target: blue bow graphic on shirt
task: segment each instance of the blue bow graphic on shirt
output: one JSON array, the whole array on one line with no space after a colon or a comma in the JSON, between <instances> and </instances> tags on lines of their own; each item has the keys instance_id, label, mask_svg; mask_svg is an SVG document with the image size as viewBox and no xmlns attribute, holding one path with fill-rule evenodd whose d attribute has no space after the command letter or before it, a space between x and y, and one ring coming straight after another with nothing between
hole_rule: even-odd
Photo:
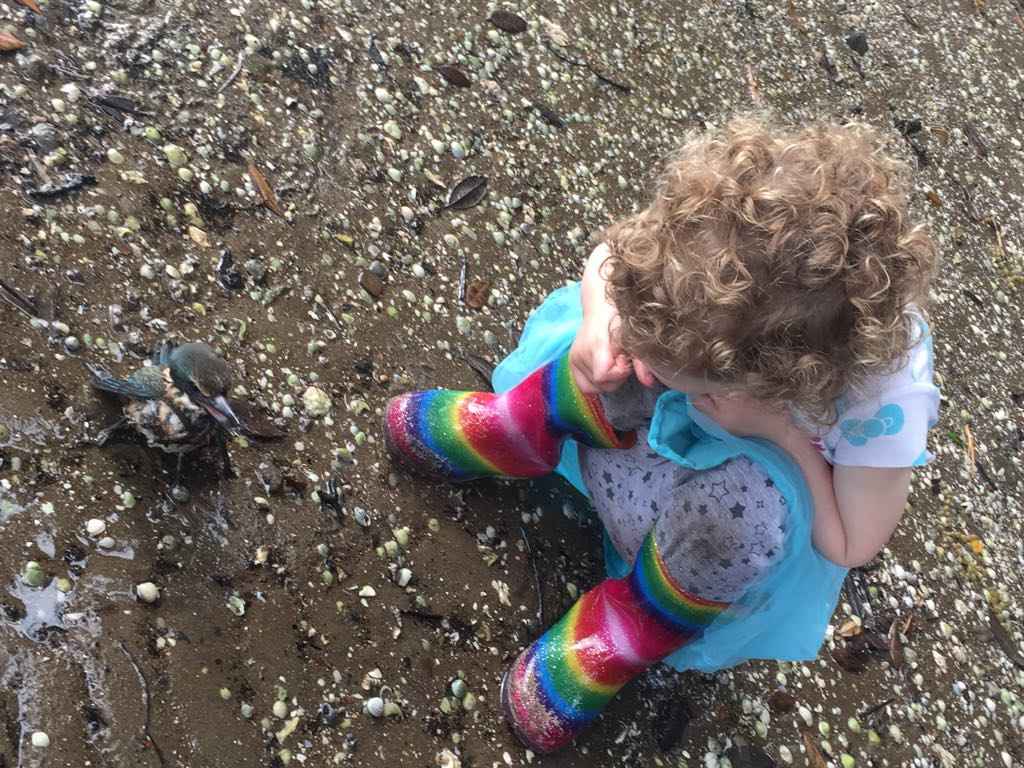
<instances>
[{"instance_id":1,"label":"blue bow graphic on shirt","mask_svg":"<svg viewBox=\"0 0 1024 768\"><path fill-rule=\"evenodd\" d=\"M858 447L866 445L869 440L882 436L891 436L900 432L904 424L904 414L902 408L895 404L888 404L881 407L873 417L864 420L856 419L849 419L841 423L840 427L842 436L851 444Z\"/></svg>"}]
</instances>

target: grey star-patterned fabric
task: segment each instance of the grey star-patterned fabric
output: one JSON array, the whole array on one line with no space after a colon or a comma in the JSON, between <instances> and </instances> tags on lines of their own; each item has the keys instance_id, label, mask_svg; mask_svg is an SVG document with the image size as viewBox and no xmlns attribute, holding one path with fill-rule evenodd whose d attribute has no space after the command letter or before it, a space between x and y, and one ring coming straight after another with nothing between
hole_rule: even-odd
<instances>
[{"instance_id":1,"label":"grey star-patterned fabric","mask_svg":"<svg viewBox=\"0 0 1024 768\"><path fill-rule=\"evenodd\" d=\"M710 470L700 472L684 468L649 449L646 432L656 397L647 396L638 402L632 386L603 397L610 422L617 428L639 430L637 445L627 450L605 450L580 447L581 469L594 506L619 554L631 563L652 527L668 570L684 590L705 599L734 602L784 555L787 514L786 502L767 475L747 458L739 457Z\"/></svg>"}]
</instances>

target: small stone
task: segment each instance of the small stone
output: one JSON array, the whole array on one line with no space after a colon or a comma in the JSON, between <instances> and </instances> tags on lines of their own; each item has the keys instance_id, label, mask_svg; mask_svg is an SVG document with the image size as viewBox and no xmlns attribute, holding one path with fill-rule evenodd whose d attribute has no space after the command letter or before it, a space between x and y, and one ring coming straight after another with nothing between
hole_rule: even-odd
<instances>
[{"instance_id":1,"label":"small stone","mask_svg":"<svg viewBox=\"0 0 1024 768\"><path fill-rule=\"evenodd\" d=\"M400 140L402 137L402 130L396 121L390 120L385 123L383 127L384 132L396 140Z\"/></svg>"},{"instance_id":2,"label":"small stone","mask_svg":"<svg viewBox=\"0 0 1024 768\"><path fill-rule=\"evenodd\" d=\"M373 717L378 718L384 716L385 704L381 697L372 697L365 702L365 711Z\"/></svg>"},{"instance_id":3,"label":"small stone","mask_svg":"<svg viewBox=\"0 0 1024 768\"><path fill-rule=\"evenodd\" d=\"M855 758L851 755L847 753L842 753L840 756L840 761L842 765L842 768L855 768L856 763Z\"/></svg>"},{"instance_id":4,"label":"small stone","mask_svg":"<svg viewBox=\"0 0 1024 768\"><path fill-rule=\"evenodd\" d=\"M116 545L116 541L113 537L105 536L97 541L97 546L102 549L106 549L108 550L113 549Z\"/></svg>"},{"instance_id":5,"label":"small stone","mask_svg":"<svg viewBox=\"0 0 1024 768\"><path fill-rule=\"evenodd\" d=\"M307 414L314 418L325 416L330 410L332 406L332 401L328 394L323 390L315 386L311 386L303 393L303 401Z\"/></svg>"},{"instance_id":6,"label":"small stone","mask_svg":"<svg viewBox=\"0 0 1024 768\"><path fill-rule=\"evenodd\" d=\"M180 484L176 484L171 489L170 493L173 500L178 503L181 504L187 503L190 499L190 492L186 487Z\"/></svg>"},{"instance_id":7,"label":"small stone","mask_svg":"<svg viewBox=\"0 0 1024 768\"><path fill-rule=\"evenodd\" d=\"M58 591L64 594L70 593L74 587L72 583L67 577L58 577L55 581L55 585Z\"/></svg>"},{"instance_id":8,"label":"small stone","mask_svg":"<svg viewBox=\"0 0 1024 768\"><path fill-rule=\"evenodd\" d=\"M135 588L135 592L139 599L146 603L151 604L156 602L160 596L160 590L153 582L144 582L139 584Z\"/></svg>"},{"instance_id":9,"label":"small stone","mask_svg":"<svg viewBox=\"0 0 1024 768\"><path fill-rule=\"evenodd\" d=\"M468 691L465 681L460 678L457 678L452 681L450 688L453 695L460 700L464 698Z\"/></svg>"},{"instance_id":10,"label":"small stone","mask_svg":"<svg viewBox=\"0 0 1024 768\"><path fill-rule=\"evenodd\" d=\"M413 575L411 570L407 568L400 568L397 574L396 582L399 587L406 587L411 582Z\"/></svg>"},{"instance_id":11,"label":"small stone","mask_svg":"<svg viewBox=\"0 0 1024 768\"><path fill-rule=\"evenodd\" d=\"M471 692L467 692L462 700L462 706L467 711L472 711L476 709L477 703L476 696Z\"/></svg>"},{"instance_id":12,"label":"small stone","mask_svg":"<svg viewBox=\"0 0 1024 768\"><path fill-rule=\"evenodd\" d=\"M240 714L243 719L249 719L253 716L254 710L253 706L248 703L242 703L240 707Z\"/></svg>"},{"instance_id":13,"label":"small stone","mask_svg":"<svg viewBox=\"0 0 1024 768\"><path fill-rule=\"evenodd\" d=\"M359 597L367 598L368 597L376 597L377 594L375 590L372 586L367 585L361 588L358 593Z\"/></svg>"},{"instance_id":14,"label":"small stone","mask_svg":"<svg viewBox=\"0 0 1024 768\"><path fill-rule=\"evenodd\" d=\"M188 163L188 155L182 147L174 144L166 144L162 149L165 156L171 167L176 169L182 167Z\"/></svg>"},{"instance_id":15,"label":"small stone","mask_svg":"<svg viewBox=\"0 0 1024 768\"><path fill-rule=\"evenodd\" d=\"M40 731L34 731L31 736L31 743L33 747L43 749L50 746L50 739L47 733Z\"/></svg>"},{"instance_id":16,"label":"small stone","mask_svg":"<svg viewBox=\"0 0 1024 768\"><path fill-rule=\"evenodd\" d=\"M866 33L862 31L856 31L847 36L846 42L849 47L859 55L865 55L869 49L867 37Z\"/></svg>"},{"instance_id":17,"label":"small stone","mask_svg":"<svg viewBox=\"0 0 1024 768\"><path fill-rule=\"evenodd\" d=\"M384 291L384 282L378 275L368 270L364 270L359 273L358 280L360 286L373 298L380 298Z\"/></svg>"},{"instance_id":18,"label":"small stone","mask_svg":"<svg viewBox=\"0 0 1024 768\"><path fill-rule=\"evenodd\" d=\"M278 700L273 703L272 712L275 717L279 719L283 719L287 717L288 713L288 707L285 701Z\"/></svg>"},{"instance_id":19,"label":"small stone","mask_svg":"<svg viewBox=\"0 0 1024 768\"><path fill-rule=\"evenodd\" d=\"M436 755L436 763L439 768L461 768L461 761L457 756L448 749L445 749Z\"/></svg>"},{"instance_id":20,"label":"small stone","mask_svg":"<svg viewBox=\"0 0 1024 768\"><path fill-rule=\"evenodd\" d=\"M34 561L28 561L23 568L22 581L29 586L35 588L44 586L48 581L48 577L38 562Z\"/></svg>"},{"instance_id":21,"label":"small stone","mask_svg":"<svg viewBox=\"0 0 1024 768\"><path fill-rule=\"evenodd\" d=\"M109 162L116 165L122 165L125 161L125 157L120 151L115 148L111 148L107 150L107 157Z\"/></svg>"},{"instance_id":22,"label":"small stone","mask_svg":"<svg viewBox=\"0 0 1024 768\"><path fill-rule=\"evenodd\" d=\"M102 535L106 530L106 524L102 519L94 518L86 521L86 531L90 537L97 537Z\"/></svg>"},{"instance_id":23,"label":"small stone","mask_svg":"<svg viewBox=\"0 0 1024 768\"><path fill-rule=\"evenodd\" d=\"M222 700L227 701L231 699L232 695L231 690L225 687L222 687L219 692L220 696Z\"/></svg>"}]
</instances>

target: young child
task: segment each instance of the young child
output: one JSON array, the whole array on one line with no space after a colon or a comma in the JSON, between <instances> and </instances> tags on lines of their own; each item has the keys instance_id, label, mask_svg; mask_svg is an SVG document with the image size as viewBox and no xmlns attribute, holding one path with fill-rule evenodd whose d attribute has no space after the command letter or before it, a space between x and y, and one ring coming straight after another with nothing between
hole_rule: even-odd
<instances>
[{"instance_id":1,"label":"young child","mask_svg":"<svg viewBox=\"0 0 1024 768\"><path fill-rule=\"evenodd\" d=\"M534 751L553 751L572 740L628 680L667 656L675 666L715 670L749 658L814 659L847 568L868 561L885 545L903 513L913 467L927 463L926 433L937 417L939 394L933 383L930 337L922 310L935 259L932 241L908 219L903 166L881 151L879 135L865 126L820 125L786 130L755 118L737 118L719 130L689 137L667 164L648 208L611 226L587 263L581 284L556 291L529 320L517 350L494 373L498 394L435 390L397 397L387 407L385 433L393 454L419 469L457 482L485 476L536 477L557 469L589 495L606 531L612 577L593 589L513 662L502 683L501 701L514 732Z\"/></svg>"}]
</instances>

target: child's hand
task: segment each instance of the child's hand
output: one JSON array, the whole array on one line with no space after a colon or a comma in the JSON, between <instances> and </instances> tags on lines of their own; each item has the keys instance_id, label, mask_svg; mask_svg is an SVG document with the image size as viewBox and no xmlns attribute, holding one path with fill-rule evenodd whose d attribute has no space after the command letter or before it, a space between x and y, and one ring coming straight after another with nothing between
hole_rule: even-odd
<instances>
[{"instance_id":1,"label":"child's hand","mask_svg":"<svg viewBox=\"0 0 1024 768\"><path fill-rule=\"evenodd\" d=\"M763 438L780 444L795 428L788 412L742 392L731 392L723 394L704 394L692 399L693 406L711 418L728 432L737 436Z\"/></svg>"},{"instance_id":2,"label":"child's hand","mask_svg":"<svg viewBox=\"0 0 1024 768\"><path fill-rule=\"evenodd\" d=\"M585 313L583 322L570 351L570 367L581 390L588 394L613 391L628 379L632 371L630 359L617 347L612 330L617 319L613 307L608 311L599 307Z\"/></svg>"},{"instance_id":3,"label":"child's hand","mask_svg":"<svg viewBox=\"0 0 1024 768\"><path fill-rule=\"evenodd\" d=\"M608 255L608 248L603 245L594 250L586 266L581 284L581 295L583 310L583 321L570 351L570 367L581 390L588 394L613 391L628 379L634 370L629 357L625 355L615 340L614 328L618 321L617 311L606 295L606 285L600 269Z\"/></svg>"}]
</instances>

